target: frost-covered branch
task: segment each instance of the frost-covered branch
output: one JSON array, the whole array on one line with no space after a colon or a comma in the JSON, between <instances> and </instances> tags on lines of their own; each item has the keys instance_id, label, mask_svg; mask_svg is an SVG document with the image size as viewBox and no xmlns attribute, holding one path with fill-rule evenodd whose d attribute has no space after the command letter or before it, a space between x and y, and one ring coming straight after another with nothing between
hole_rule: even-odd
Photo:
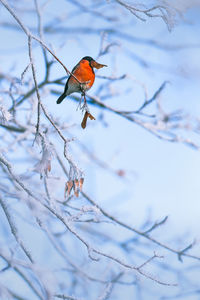
<instances>
[{"instance_id":1,"label":"frost-covered branch","mask_svg":"<svg viewBox=\"0 0 200 300\"><path fill-rule=\"evenodd\" d=\"M133 170L134 166L135 152L125 159L128 167L123 166L123 160L117 161L118 154L122 148L127 149L126 138L129 142L132 137L125 130L143 128L141 138L149 133L158 139L176 144L183 144L199 151L200 120L180 107L180 101L174 97L168 97L173 86L167 84L168 76L171 71L150 60L152 55L143 55L150 49L155 52L156 60L159 52L163 55L182 50L184 54L199 46L198 42L193 44L180 39L172 43L165 42L156 31L155 22L147 23L151 27L151 36L144 32L135 31L135 16L138 20L137 27L148 19L162 19L171 30L184 10L165 1L137 2L121 0L111 1L59 1L59 6L53 1L31 0L28 7L24 1L0 0L2 13L1 26L3 39L7 29L13 38L12 47L7 54L4 48L0 49L6 63L1 65L0 78L0 135L1 139L0 152L0 196L1 244L0 255L1 265L0 298L21 299L36 299L103 300L115 298L121 300L121 295L129 295L130 289L143 298L154 299L157 284L165 286L165 296L170 295L181 297L188 293L194 295L198 294L191 270L198 271L198 241L193 242L193 238L181 232L178 236L169 230L170 218L164 216L169 213L163 210L162 216L146 218L138 224L135 218L139 207L132 189L139 170ZM69 96L58 112L55 97L62 92L70 71L65 65L72 67L79 56L92 55L110 65L107 71L101 75L97 74L93 89L86 95L88 107L97 120L83 132L76 120L76 109L81 97L74 94ZM126 207L126 199L132 197L130 205ZM64 74L58 74L60 66L65 70ZM5 37L3 46L10 47ZM164 296L160 288L158 298ZM179 293L184 284L185 293ZM20 37L17 41L15 48L15 37ZM155 72L163 75L156 77ZM16 289L16 280L20 282ZM130 208L133 212L130 218ZM147 197L151 197L150 190Z\"/></svg>"}]
</instances>

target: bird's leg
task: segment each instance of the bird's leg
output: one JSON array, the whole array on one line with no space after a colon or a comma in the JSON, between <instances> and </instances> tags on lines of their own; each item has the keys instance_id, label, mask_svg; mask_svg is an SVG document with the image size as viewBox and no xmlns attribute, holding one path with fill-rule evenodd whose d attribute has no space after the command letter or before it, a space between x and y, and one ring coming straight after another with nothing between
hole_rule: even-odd
<instances>
[{"instance_id":1,"label":"bird's leg","mask_svg":"<svg viewBox=\"0 0 200 300\"><path fill-rule=\"evenodd\" d=\"M77 107L77 111L80 107L80 111L82 109L81 105L83 97L84 97L84 91L83 93L82 91L81 96L79 103Z\"/></svg>"},{"instance_id":2,"label":"bird's leg","mask_svg":"<svg viewBox=\"0 0 200 300\"><path fill-rule=\"evenodd\" d=\"M82 111L87 111L89 114L89 109L87 104L85 92L82 94L84 101L84 102L81 108Z\"/></svg>"},{"instance_id":3,"label":"bird's leg","mask_svg":"<svg viewBox=\"0 0 200 300\"><path fill-rule=\"evenodd\" d=\"M77 111L80 107L80 111L81 109L83 112L85 105L86 101L85 94L85 82L81 83L80 84L81 97L79 103L77 107ZM82 100L83 99L84 99L84 103L83 106L81 106Z\"/></svg>"},{"instance_id":4,"label":"bird's leg","mask_svg":"<svg viewBox=\"0 0 200 300\"><path fill-rule=\"evenodd\" d=\"M83 98L84 96L84 101L83 108L87 107L86 96L84 92Z\"/></svg>"},{"instance_id":5,"label":"bird's leg","mask_svg":"<svg viewBox=\"0 0 200 300\"><path fill-rule=\"evenodd\" d=\"M85 91L82 91L81 96L79 103L77 107L77 111L80 107L80 110L82 110L82 112L87 111L89 114L89 108L87 104L86 98ZM83 104L81 107L82 99L84 100Z\"/></svg>"}]
</instances>

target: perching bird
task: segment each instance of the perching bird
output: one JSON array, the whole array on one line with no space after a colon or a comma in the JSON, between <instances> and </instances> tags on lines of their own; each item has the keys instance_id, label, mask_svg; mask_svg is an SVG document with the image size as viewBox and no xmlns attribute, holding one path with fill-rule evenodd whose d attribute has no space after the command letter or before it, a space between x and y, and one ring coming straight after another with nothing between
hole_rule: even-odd
<instances>
[{"instance_id":1,"label":"perching bird","mask_svg":"<svg viewBox=\"0 0 200 300\"><path fill-rule=\"evenodd\" d=\"M57 100L57 104L60 104L64 99L64 98L73 93L76 92L83 94L92 87L93 84L95 79L95 74L93 68L95 68L99 69L107 66L102 64L97 63L94 59L89 56L84 56L79 62L73 69L71 73L75 76L70 75L66 83L65 87L64 92Z\"/></svg>"}]
</instances>

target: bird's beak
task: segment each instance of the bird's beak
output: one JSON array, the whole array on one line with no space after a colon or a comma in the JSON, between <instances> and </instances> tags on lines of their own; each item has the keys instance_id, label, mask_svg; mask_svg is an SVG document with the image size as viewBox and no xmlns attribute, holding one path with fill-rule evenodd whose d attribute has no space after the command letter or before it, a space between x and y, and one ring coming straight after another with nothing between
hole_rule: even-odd
<instances>
[{"instance_id":1,"label":"bird's beak","mask_svg":"<svg viewBox=\"0 0 200 300\"><path fill-rule=\"evenodd\" d=\"M93 68L99 69L105 67L107 67L107 65L101 64L95 61L92 61L91 64Z\"/></svg>"}]
</instances>

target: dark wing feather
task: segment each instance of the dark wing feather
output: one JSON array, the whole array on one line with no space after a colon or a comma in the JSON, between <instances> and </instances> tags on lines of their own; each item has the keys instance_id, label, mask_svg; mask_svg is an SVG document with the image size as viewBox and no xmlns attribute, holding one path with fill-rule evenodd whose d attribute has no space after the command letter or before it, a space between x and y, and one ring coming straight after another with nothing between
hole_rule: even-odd
<instances>
[{"instance_id":1,"label":"dark wing feather","mask_svg":"<svg viewBox=\"0 0 200 300\"><path fill-rule=\"evenodd\" d=\"M70 77L71 79L71 73L70 75L70 76L69 76L65 86L64 93L64 94L67 93L68 88L68 84ZM71 72L73 74L79 65L79 62L72 70Z\"/></svg>"}]
</instances>

